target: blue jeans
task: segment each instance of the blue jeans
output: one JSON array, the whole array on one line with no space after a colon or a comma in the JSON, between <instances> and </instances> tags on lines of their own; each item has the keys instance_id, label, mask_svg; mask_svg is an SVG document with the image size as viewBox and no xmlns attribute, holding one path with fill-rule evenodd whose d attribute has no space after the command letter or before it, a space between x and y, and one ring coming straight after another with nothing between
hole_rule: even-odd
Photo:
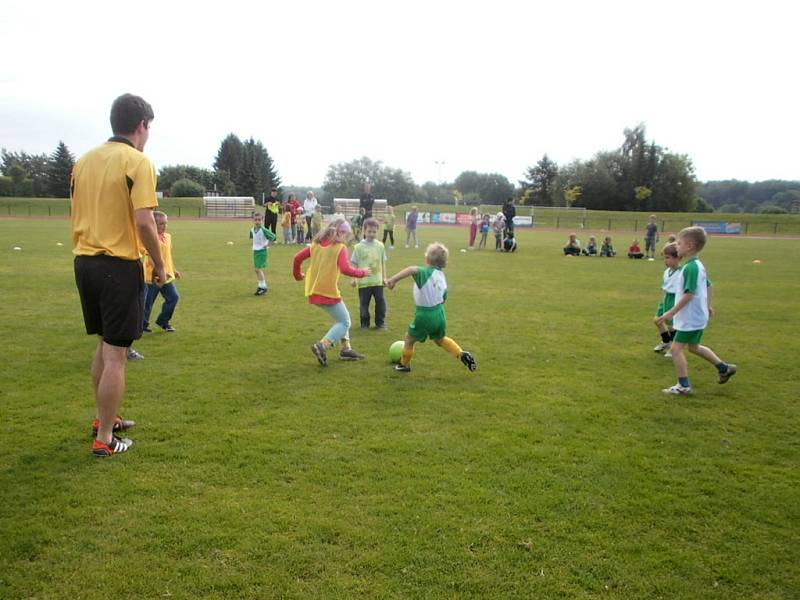
<instances>
[{"instance_id":1,"label":"blue jeans","mask_svg":"<svg viewBox=\"0 0 800 600\"><path fill-rule=\"evenodd\" d=\"M159 293L164 297L164 302L162 306L160 314L156 320L156 324L163 327L169 324L171 320L180 297L174 282L170 282L160 287L150 283L146 284L146 293L144 311L144 327L148 326L152 308Z\"/></svg>"},{"instance_id":2,"label":"blue jeans","mask_svg":"<svg viewBox=\"0 0 800 600\"><path fill-rule=\"evenodd\" d=\"M317 305L334 319L335 323L327 332L324 337L334 344L342 340L349 339L349 331L351 324L350 316L344 301L331 305Z\"/></svg>"}]
</instances>

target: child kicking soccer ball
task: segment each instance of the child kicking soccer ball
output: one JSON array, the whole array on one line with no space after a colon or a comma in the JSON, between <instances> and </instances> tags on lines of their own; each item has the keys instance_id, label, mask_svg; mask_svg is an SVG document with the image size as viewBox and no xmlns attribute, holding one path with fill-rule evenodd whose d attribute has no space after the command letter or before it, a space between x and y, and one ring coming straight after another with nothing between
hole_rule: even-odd
<instances>
[{"instance_id":1,"label":"child kicking soccer ball","mask_svg":"<svg viewBox=\"0 0 800 600\"><path fill-rule=\"evenodd\" d=\"M414 278L413 292L416 308L414 320L409 327L405 338L401 361L393 368L400 372L411 372L410 364L414 354L416 342L425 342L428 336L439 346L459 359L471 371L477 370L477 363L472 355L463 349L452 339L446 336L446 317L444 305L447 295L447 284L443 270L446 266L448 258L448 249L441 243L432 243L427 247L425 256L426 266L422 267L412 266L405 268L387 280L386 285L391 290L401 280L410 276Z\"/></svg>"},{"instance_id":2,"label":"child kicking soccer ball","mask_svg":"<svg viewBox=\"0 0 800 600\"><path fill-rule=\"evenodd\" d=\"M718 383L725 384L737 371L737 365L725 363L709 348L700 344L704 331L713 312L711 305L711 290L705 268L697 256L706 244L706 232L702 227L694 226L683 229L678 235L676 243L678 256L684 259L684 264L679 273L675 305L662 315L655 318L656 325L660 327L672 318L676 331L671 350L678 378L678 383L661 391L671 395L689 395L692 389L688 375L688 364L684 352L684 348L701 357L715 366L718 372Z\"/></svg>"}]
</instances>

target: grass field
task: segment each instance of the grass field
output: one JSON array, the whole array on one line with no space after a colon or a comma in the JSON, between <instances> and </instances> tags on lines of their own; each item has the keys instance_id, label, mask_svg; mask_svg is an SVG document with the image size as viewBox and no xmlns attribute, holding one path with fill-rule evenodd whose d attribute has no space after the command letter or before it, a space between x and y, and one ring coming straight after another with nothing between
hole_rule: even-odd
<instances>
[{"instance_id":1,"label":"grass field","mask_svg":"<svg viewBox=\"0 0 800 600\"><path fill-rule=\"evenodd\" d=\"M669 398L659 391L676 380L670 361L651 352L658 339L650 319L660 298L661 262L561 257L565 233L520 231L520 251L511 256L487 251L463 253L466 228L421 228L422 242L438 239L450 245L448 333L479 359L476 374L428 342L418 349L412 374L395 374L386 360L389 343L402 337L413 311L409 280L389 294L389 332L353 330L353 344L368 360L320 368L308 348L329 327L324 313L304 303L302 285L291 278L290 261L297 247L276 246L270 254L268 295L256 298L246 223L175 220L171 223L182 298L173 321L177 334L152 333L135 344L147 359L129 365L124 417L138 420L132 452L108 460L90 456L93 403L88 368L96 341L85 334L72 275L68 220L0 220L0 332L0 598L797 598L800 593L800 452L798 408L800 334L795 318L800 294L800 240L712 238L702 257L715 284L716 316L703 340L739 368L730 384L719 386L713 368L690 356L694 396ZM400 248L390 253L390 272L422 261L422 250ZM357 322L357 296L343 285L346 302Z\"/></svg>"}]
</instances>

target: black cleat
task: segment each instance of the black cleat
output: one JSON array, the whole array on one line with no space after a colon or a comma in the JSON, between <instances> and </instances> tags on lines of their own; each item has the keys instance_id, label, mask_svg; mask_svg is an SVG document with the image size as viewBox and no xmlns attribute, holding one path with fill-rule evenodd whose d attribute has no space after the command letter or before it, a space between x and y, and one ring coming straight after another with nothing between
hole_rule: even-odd
<instances>
[{"instance_id":1,"label":"black cleat","mask_svg":"<svg viewBox=\"0 0 800 600\"><path fill-rule=\"evenodd\" d=\"M476 371L477 367L477 363L472 355L468 351L463 351L460 358L462 363L471 371Z\"/></svg>"}]
</instances>

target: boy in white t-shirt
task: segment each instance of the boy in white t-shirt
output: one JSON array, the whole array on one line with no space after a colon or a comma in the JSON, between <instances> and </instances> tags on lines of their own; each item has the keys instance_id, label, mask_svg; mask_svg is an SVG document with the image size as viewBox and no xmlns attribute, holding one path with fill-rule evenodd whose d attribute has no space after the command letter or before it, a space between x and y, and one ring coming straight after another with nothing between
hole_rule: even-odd
<instances>
[{"instance_id":1,"label":"boy in white t-shirt","mask_svg":"<svg viewBox=\"0 0 800 600\"><path fill-rule=\"evenodd\" d=\"M709 348L700 344L704 331L713 312L711 305L711 290L705 268L697 256L706 243L706 231L701 227L694 226L683 229L678 235L676 242L678 254L684 261L676 289L676 300L674 306L654 320L659 327L672 318L676 332L671 349L672 355L678 378L678 383L661 391L667 394L676 395L688 395L692 390L688 374L688 365L684 352L684 347L716 366L719 374L718 383L725 384L737 371L737 365L725 363Z\"/></svg>"}]
</instances>

